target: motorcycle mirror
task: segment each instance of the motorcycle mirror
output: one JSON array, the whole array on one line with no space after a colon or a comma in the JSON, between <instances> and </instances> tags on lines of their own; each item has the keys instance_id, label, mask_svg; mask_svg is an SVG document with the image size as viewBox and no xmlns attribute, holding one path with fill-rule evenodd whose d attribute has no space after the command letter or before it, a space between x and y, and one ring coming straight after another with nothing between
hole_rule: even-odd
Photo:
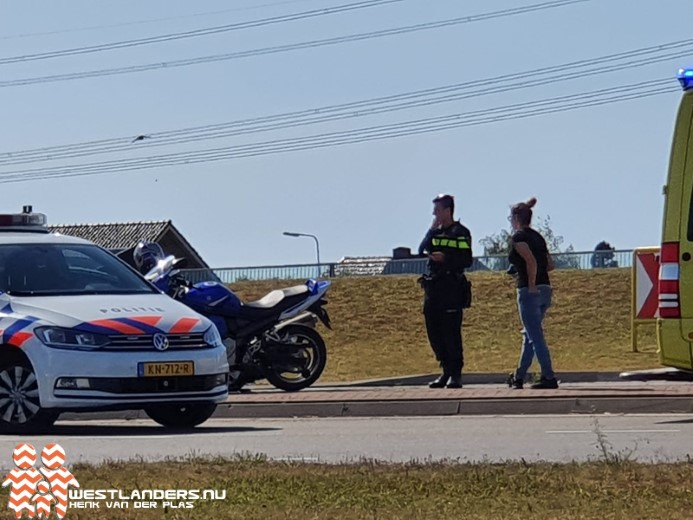
<instances>
[{"instance_id":1,"label":"motorcycle mirror","mask_svg":"<svg viewBox=\"0 0 693 520\"><path fill-rule=\"evenodd\" d=\"M169 255L163 259L158 261L156 265L147 273L145 275L145 279L152 282L163 276L171 271L176 263L176 259L173 255Z\"/></svg>"},{"instance_id":2,"label":"motorcycle mirror","mask_svg":"<svg viewBox=\"0 0 693 520\"><path fill-rule=\"evenodd\" d=\"M187 266L188 262L186 258L177 258L176 260L175 258L174 266L176 267L183 268Z\"/></svg>"}]
</instances>

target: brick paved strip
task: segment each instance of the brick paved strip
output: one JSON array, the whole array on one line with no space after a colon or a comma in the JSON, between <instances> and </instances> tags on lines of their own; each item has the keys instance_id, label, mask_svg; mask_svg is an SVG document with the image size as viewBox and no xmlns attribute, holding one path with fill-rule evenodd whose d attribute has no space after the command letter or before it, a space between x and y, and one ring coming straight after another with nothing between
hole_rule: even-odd
<instances>
[{"instance_id":1,"label":"brick paved strip","mask_svg":"<svg viewBox=\"0 0 693 520\"><path fill-rule=\"evenodd\" d=\"M426 387L384 387L376 389L370 388L366 389L338 388L331 390L313 390L290 393L273 390L255 390L249 393L229 395L228 403L239 404L264 403L368 402L373 401L442 401L449 400L458 401L498 399L525 400L543 400L592 398L634 398L693 397L693 384L620 384L565 385L557 390L533 390L529 389L517 390L499 386L470 386L460 389L430 389Z\"/></svg>"}]
</instances>

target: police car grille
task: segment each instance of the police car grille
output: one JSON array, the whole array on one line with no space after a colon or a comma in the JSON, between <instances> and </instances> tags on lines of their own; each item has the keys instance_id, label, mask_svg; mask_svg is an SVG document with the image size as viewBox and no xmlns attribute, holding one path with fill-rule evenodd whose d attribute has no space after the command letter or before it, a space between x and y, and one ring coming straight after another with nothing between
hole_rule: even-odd
<instances>
[{"instance_id":1,"label":"police car grille","mask_svg":"<svg viewBox=\"0 0 693 520\"><path fill-rule=\"evenodd\" d=\"M119 335L115 336L110 336L110 342L103 350L155 350L153 342L153 335L148 335L126 336ZM169 342L168 350L192 349L209 347L203 340L203 334L170 334L166 336Z\"/></svg>"},{"instance_id":2,"label":"police car grille","mask_svg":"<svg viewBox=\"0 0 693 520\"><path fill-rule=\"evenodd\" d=\"M151 393L163 393L184 392L209 391L219 386L216 375L202 375L200 376L178 377L122 378L90 378L90 390L105 392L116 394Z\"/></svg>"}]
</instances>

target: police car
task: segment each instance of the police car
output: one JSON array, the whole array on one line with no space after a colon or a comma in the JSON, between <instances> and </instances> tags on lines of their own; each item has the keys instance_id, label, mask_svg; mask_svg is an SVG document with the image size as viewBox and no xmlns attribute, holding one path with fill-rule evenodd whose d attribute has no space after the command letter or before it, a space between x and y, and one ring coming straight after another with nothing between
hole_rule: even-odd
<instances>
[{"instance_id":1,"label":"police car","mask_svg":"<svg viewBox=\"0 0 693 520\"><path fill-rule=\"evenodd\" d=\"M0 433L37 431L52 425L61 412L118 409L143 409L151 419L167 427L190 427L200 424L212 415L218 403L226 400L228 367L225 350L217 330L210 321L162 293L114 255L86 240L49 233L44 214L34 213L28 205L21 214L0 214Z\"/></svg>"}]
</instances>

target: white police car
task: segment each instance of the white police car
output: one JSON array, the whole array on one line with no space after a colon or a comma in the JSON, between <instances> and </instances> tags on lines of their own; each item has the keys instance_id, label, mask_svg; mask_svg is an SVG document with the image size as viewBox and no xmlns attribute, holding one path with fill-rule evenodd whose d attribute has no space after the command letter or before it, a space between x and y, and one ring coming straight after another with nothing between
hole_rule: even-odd
<instances>
[{"instance_id":1,"label":"white police car","mask_svg":"<svg viewBox=\"0 0 693 520\"><path fill-rule=\"evenodd\" d=\"M31 212L31 207L25 207L22 214L0 215L0 433L35 431L51 425L63 411L89 411L113 409L142 409L155 421L167 427L188 427L200 424L212 415L218 403L226 400L228 367L225 349L216 329L210 321L159 291L118 258L88 240L48 233L45 215Z\"/></svg>"}]
</instances>

